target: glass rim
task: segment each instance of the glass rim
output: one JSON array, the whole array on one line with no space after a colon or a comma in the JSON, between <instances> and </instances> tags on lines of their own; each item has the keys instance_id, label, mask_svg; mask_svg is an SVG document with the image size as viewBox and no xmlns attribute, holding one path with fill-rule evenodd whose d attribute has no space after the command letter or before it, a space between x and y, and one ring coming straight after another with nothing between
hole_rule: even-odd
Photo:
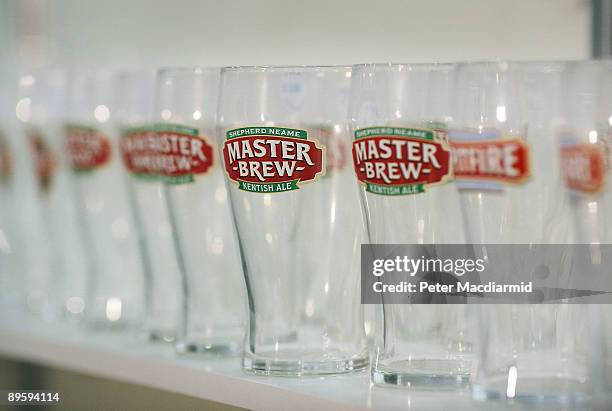
<instances>
[{"instance_id":1,"label":"glass rim","mask_svg":"<svg viewBox=\"0 0 612 411\"><path fill-rule=\"evenodd\" d=\"M194 66L166 66L153 70L159 75L165 75L169 73L173 73L182 74L184 73L189 74L197 74L212 73L219 72L222 66L203 66L196 65Z\"/></svg>"},{"instance_id":2,"label":"glass rim","mask_svg":"<svg viewBox=\"0 0 612 411\"><path fill-rule=\"evenodd\" d=\"M130 69L120 70L114 74L116 79L124 79L128 78L129 79L135 77L139 77L145 75L153 77L157 75L157 69L149 69L143 68L141 69Z\"/></svg>"},{"instance_id":3,"label":"glass rim","mask_svg":"<svg viewBox=\"0 0 612 411\"><path fill-rule=\"evenodd\" d=\"M588 59L582 60L575 60L570 62L572 67L582 67L586 66L591 67L612 66L612 56L607 58Z\"/></svg>"},{"instance_id":4,"label":"glass rim","mask_svg":"<svg viewBox=\"0 0 612 411\"><path fill-rule=\"evenodd\" d=\"M565 59L553 60L530 60L496 59L491 60L468 60L455 62L458 68L467 68L472 67L476 68L487 67L519 67L517 68L526 67L555 66L567 66L575 63L591 61L592 60L575 60L571 59L563 60Z\"/></svg>"},{"instance_id":5,"label":"glass rim","mask_svg":"<svg viewBox=\"0 0 612 411\"><path fill-rule=\"evenodd\" d=\"M108 65L78 64L72 65L59 65L56 67L70 77L77 75L97 77L95 76L115 76L123 72L138 71L146 69L146 67L115 66ZM54 66L48 66L51 68ZM42 68L46 70L46 67Z\"/></svg>"},{"instance_id":6,"label":"glass rim","mask_svg":"<svg viewBox=\"0 0 612 411\"><path fill-rule=\"evenodd\" d=\"M352 66L348 64L346 65L261 65L239 66L226 66L221 68L221 73L230 72L258 72L256 73L267 72L299 71L306 72L329 71L351 70Z\"/></svg>"},{"instance_id":7,"label":"glass rim","mask_svg":"<svg viewBox=\"0 0 612 411\"><path fill-rule=\"evenodd\" d=\"M415 70L451 70L456 67L456 63L452 62L427 62L405 63L389 62L387 63L366 63L354 64L351 69L355 71L371 70L376 71L394 71L392 70L402 71L405 67L408 71Z\"/></svg>"}]
</instances>

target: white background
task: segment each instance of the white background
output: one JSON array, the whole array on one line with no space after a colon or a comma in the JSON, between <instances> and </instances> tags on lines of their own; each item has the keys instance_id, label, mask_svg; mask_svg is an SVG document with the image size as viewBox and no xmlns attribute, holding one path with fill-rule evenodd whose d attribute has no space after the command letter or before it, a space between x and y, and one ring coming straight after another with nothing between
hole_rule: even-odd
<instances>
[{"instance_id":1,"label":"white background","mask_svg":"<svg viewBox=\"0 0 612 411\"><path fill-rule=\"evenodd\" d=\"M402 62L487 59L571 59L588 57L590 52L590 0L258 0L1 0L0 13L4 12L6 38L0 41L5 50L0 55L16 54L23 61L56 61L72 64L127 66L142 65L177 65L324 64L391 61Z\"/></svg>"}]
</instances>

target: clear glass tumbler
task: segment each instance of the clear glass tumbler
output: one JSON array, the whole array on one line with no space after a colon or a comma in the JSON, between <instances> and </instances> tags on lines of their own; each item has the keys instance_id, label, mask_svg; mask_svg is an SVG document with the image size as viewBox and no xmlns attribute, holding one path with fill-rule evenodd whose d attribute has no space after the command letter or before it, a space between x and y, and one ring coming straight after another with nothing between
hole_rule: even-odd
<instances>
[{"instance_id":1,"label":"clear glass tumbler","mask_svg":"<svg viewBox=\"0 0 612 411\"><path fill-rule=\"evenodd\" d=\"M370 242L380 244L462 244L464 240L458 195L452 181L452 164L447 138L447 124L450 118L450 100L454 70L452 64L366 64L353 67L350 102L351 127L353 134L353 154L354 166L360 185L361 202L367 221ZM469 384L474 365L472 357L472 335L466 306L429 304L392 304L383 297L383 334L377 343L376 357L372 366L372 381L378 385L412 386L417 385L447 388L460 388Z\"/></svg>"},{"instance_id":2,"label":"clear glass tumbler","mask_svg":"<svg viewBox=\"0 0 612 411\"><path fill-rule=\"evenodd\" d=\"M67 105L67 123L65 127L66 146L72 169L75 175L80 217L83 224L85 242L88 252L92 257L92 269L88 274L88 289L86 305L86 320L94 329L109 330L141 330L144 310L144 284L143 261L131 205L127 176L124 172L119 149L119 137L114 126L115 92L114 71L101 69L92 71L85 70L72 73Z\"/></svg>"},{"instance_id":3,"label":"clear glass tumbler","mask_svg":"<svg viewBox=\"0 0 612 411\"><path fill-rule=\"evenodd\" d=\"M345 169L336 173L332 171L326 185L326 149L334 150L327 127L321 129L321 124L333 124L337 121L335 110L329 111L331 88L340 87L346 80L348 67L231 67L222 69L218 125L230 199L240 247L249 305L249 319L244 347L243 369L254 374L293 376L342 373L365 369L368 361L359 288L359 226L354 225L355 209L359 207L354 197L339 197L345 190L344 184L351 184ZM347 134L337 133L345 138L343 144L348 145Z\"/></svg>"},{"instance_id":4,"label":"clear glass tumbler","mask_svg":"<svg viewBox=\"0 0 612 411\"><path fill-rule=\"evenodd\" d=\"M117 131L120 135L120 148L124 166L129 175L130 194L134 210L134 219L137 225L144 262L146 290L146 310L145 329L146 337L152 341L174 342L181 314L181 276L163 183L159 174L151 144L153 130L149 127L152 119L155 102L156 74L154 70L142 70L121 71L117 76L116 85L118 94L115 121Z\"/></svg>"},{"instance_id":5,"label":"clear glass tumbler","mask_svg":"<svg viewBox=\"0 0 612 411\"><path fill-rule=\"evenodd\" d=\"M571 220L563 194L555 133L560 123L560 106L564 65L560 63L521 63L491 62L460 65L458 69L454 106L454 121L450 135L454 157L456 182L460 190L467 236L470 243L484 246L474 250L478 256L486 255L486 244L566 244L571 240L569 228ZM588 377L585 358L587 314L583 306L564 304L501 304L483 306L479 314L479 371L473 388L474 398L509 400L539 404L572 402L586 393ZM546 256L526 253L521 260L495 269L508 278L520 270L536 275L535 264ZM571 261L563 259L559 261L545 261L559 279L566 274Z\"/></svg>"},{"instance_id":6,"label":"clear glass tumbler","mask_svg":"<svg viewBox=\"0 0 612 411\"><path fill-rule=\"evenodd\" d=\"M230 354L239 351L244 332L246 298L241 273L240 259L232 222L222 170L222 165L216 146L216 118L220 70L216 68L180 68L176 69L164 69L159 72L157 84L157 96L152 137L157 143L160 173L165 184L165 190L183 274L183 321L180 327L176 346L178 353L197 353Z\"/></svg>"}]
</instances>

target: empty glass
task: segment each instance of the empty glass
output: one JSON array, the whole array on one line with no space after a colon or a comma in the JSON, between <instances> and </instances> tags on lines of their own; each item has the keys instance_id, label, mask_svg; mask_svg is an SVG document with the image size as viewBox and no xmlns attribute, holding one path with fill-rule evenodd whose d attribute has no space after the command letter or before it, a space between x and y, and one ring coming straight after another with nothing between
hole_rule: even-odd
<instances>
[{"instance_id":1,"label":"empty glass","mask_svg":"<svg viewBox=\"0 0 612 411\"><path fill-rule=\"evenodd\" d=\"M222 165L215 142L217 101L219 82L219 68L182 68L160 70L157 83L157 97L152 137L159 142L159 157L163 159L160 170L163 179L176 243L184 276L181 290L184 302L181 325L176 346L178 353L230 353L238 351L244 333L245 305L244 285L241 276L240 259L234 233L222 170ZM173 298L175 287L182 284L166 274L175 285L166 282L166 299Z\"/></svg>"},{"instance_id":2,"label":"empty glass","mask_svg":"<svg viewBox=\"0 0 612 411\"><path fill-rule=\"evenodd\" d=\"M361 202L367 221L370 242L380 244L439 244L464 242L458 196L454 186L448 183L452 180L450 149L447 143L447 123L450 118L450 101L454 68L449 64L373 64L353 66L350 105L351 127L354 136L353 147L354 166L360 185ZM379 385L434 385L440 387L463 387L469 383L474 365L472 358L472 336L465 306L427 304L393 304L383 298L383 334L376 347L376 357L372 366L372 381Z\"/></svg>"},{"instance_id":3,"label":"empty glass","mask_svg":"<svg viewBox=\"0 0 612 411\"><path fill-rule=\"evenodd\" d=\"M359 302L359 246L361 226L354 221L359 205L344 185L352 182L339 161L326 178L326 151L350 144L336 109L328 110L336 100L338 88L346 84L348 67L231 67L222 69L218 125L231 205L239 241L249 306L249 319L244 347L243 368L250 373L270 375L304 375L342 373L364 369L368 363L362 308ZM332 143L334 138L342 138L343 143ZM335 131L335 136L330 138L330 125Z\"/></svg>"},{"instance_id":4,"label":"empty glass","mask_svg":"<svg viewBox=\"0 0 612 411\"><path fill-rule=\"evenodd\" d=\"M486 244L563 244L570 241L568 208L563 196L559 167L554 130L559 124L563 63L516 63L492 62L485 63L462 64L458 69L453 126L450 135L454 152L455 175L461 194L462 206L468 241L484 246L475 250L477 255L484 256L487 252ZM475 398L512 399L528 403L571 403L582 399L588 388L588 371L585 354L588 338L586 313L580 305L545 304L539 305L517 305L502 304L485 306L480 310L479 369L474 388ZM536 276L535 261L545 261L554 276L561 277L568 271L570 260L546 261L543 256L527 253L522 259L504 267L495 267L504 277L511 277L520 269Z\"/></svg>"},{"instance_id":5,"label":"empty glass","mask_svg":"<svg viewBox=\"0 0 612 411\"><path fill-rule=\"evenodd\" d=\"M152 118L155 102L156 75L154 70L134 70L120 72L117 76L117 113L115 120L120 138L121 153L125 168L130 175L129 179L130 191L135 213L134 218L139 229L146 276L146 308L145 331L149 340L171 342L175 340L181 313L180 273L164 188L156 164L158 158L152 150L151 142L153 130L149 127Z\"/></svg>"},{"instance_id":6,"label":"empty glass","mask_svg":"<svg viewBox=\"0 0 612 411\"><path fill-rule=\"evenodd\" d=\"M72 72L67 107L67 123L65 127L66 143L72 169L75 175L80 216L84 229L85 245L93 260L89 278L86 315L89 325L99 329L140 329L143 317L144 301L144 278L141 253L128 192L127 177L122 169L117 131L114 127L115 103L114 96L115 86L113 72L105 70Z\"/></svg>"}]
</instances>

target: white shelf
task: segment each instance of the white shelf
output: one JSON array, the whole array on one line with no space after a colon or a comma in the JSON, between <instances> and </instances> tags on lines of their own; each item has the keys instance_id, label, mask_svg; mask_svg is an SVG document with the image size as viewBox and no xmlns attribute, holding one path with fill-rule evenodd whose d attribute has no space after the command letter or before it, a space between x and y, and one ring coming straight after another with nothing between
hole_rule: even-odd
<instances>
[{"instance_id":1,"label":"white shelf","mask_svg":"<svg viewBox=\"0 0 612 411\"><path fill-rule=\"evenodd\" d=\"M170 346L143 343L132 337L91 333L69 324L52 325L32 320L15 320L0 319L0 356L24 360L47 366L164 390L248 409L269 411L330 410L414 410L421 411L448 410L459 411L477 408L490 410L492 404L474 404L467 392L436 392L374 387L370 385L367 373L327 377L283 378L249 376L241 371L239 358L184 357L176 356Z\"/></svg>"}]
</instances>

